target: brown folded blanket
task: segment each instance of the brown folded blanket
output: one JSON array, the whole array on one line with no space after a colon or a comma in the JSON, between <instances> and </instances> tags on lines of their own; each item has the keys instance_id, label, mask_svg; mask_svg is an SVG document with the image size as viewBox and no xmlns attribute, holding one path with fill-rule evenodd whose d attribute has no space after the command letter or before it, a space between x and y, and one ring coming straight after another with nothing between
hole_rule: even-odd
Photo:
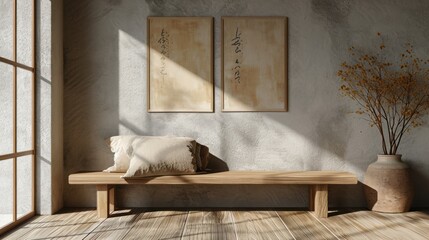
<instances>
[{"instance_id":1,"label":"brown folded blanket","mask_svg":"<svg viewBox=\"0 0 429 240\"><path fill-rule=\"evenodd\" d=\"M193 146L189 146L189 150L191 151L196 164L196 171L199 172L205 171L208 164L209 156L209 149L207 146L200 144L193 140L192 145Z\"/></svg>"}]
</instances>

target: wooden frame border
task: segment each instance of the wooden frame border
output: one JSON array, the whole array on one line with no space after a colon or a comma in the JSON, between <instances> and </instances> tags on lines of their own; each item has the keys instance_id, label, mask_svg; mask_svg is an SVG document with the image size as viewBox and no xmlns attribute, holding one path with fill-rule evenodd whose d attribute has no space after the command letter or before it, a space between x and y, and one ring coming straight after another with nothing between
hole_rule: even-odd
<instances>
[{"instance_id":1,"label":"wooden frame border","mask_svg":"<svg viewBox=\"0 0 429 240\"><path fill-rule=\"evenodd\" d=\"M10 154L2 155L0 157L0 161L5 160L9 160L9 159L21 157L29 155L34 155L34 150L29 150L27 151L23 151Z\"/></svg>"},{"instance_id":2,"label":"wooden frame border","mask_svg":"<svg viewBox=\"0 0 429 240\"><path fill-rule=\"evenodd\" d=\"M289 96L288 91L288 64L289 66L288 57L288 17L282 16L222 16L221 19L221 37L220 41L221 45L221 92L222 90L221 97L221 106L222 112L288 112L288 105L289 101L288 100ZM224 18L247 18L251 19L276 18L283 18L285 22L285 37L284 35L285 41L284 56L285 64L284 68L285 74L285 80L284 78L285 84L285 108L280 110L278 109L272 109L250 110L252 111L244 110L225 110L224 101L224 93L225 95L224 86L224 29Z\"/></svg>"},{"instance_id":3,"label":"wooden frame border","mask_svg":"<svg viewBox=\"0 0 429 240\"><path fill-rule=\"evenodd\" d=\"M194 113L198 112L203 113L213 113L215 110L215 90L214 67L214 18L210 16L187 17L179 16L170 16L166 17L160 16L148 16L147 19L147 37L146 35L147 42L146 46L147 62L147 92L146 96L147 104L147 112L152 113L179 113L177 112L186 113ZM150 20L158 18L179 18L184 19L189 18L193 19L198 18L211 18L211 25L210 34L212 35L210 39L210 55L211 53L210 62L210 69L211 73L210 75L212 86L212 90L211 109L209 110L196 111L184 110L152 110L150 107L150 48L151 50L150 43Z\"/></svg>"},{"instance_id":4,"label":"wooden frame border","mask_svg":"<svg viewBox=\"0 0 429 240\"><path fill-rule=\"evenodd\" d=\"M12 78L13 84L13 144L13 153L0 155L0 161L10 159L13 161L13 213L12 222L0 228L0 235L12 229L18 225L26 221L35 215L36 203L36 125L36 95L37 91L36 86L36 48L37 44L36 40L37 22L37 7L36 0L31 2L33 8L32 15L33 13L31 27L32 25L32 66L28 66L17 62L17 19L18 11L17 0L13 0L13 49L12 60L6 58L0 57L0 62L4 63L13 67L13 74ZM17 69L19 68L26 70L32 73L32 78L31 82L32 90L32 138L32 149L25 151L17 152L17 96ZM18 218L17 213L17 159L20 157L27 156L32 155L32 183L31 190L32 188L31 211Z\"/></svg>"}]
</instances>

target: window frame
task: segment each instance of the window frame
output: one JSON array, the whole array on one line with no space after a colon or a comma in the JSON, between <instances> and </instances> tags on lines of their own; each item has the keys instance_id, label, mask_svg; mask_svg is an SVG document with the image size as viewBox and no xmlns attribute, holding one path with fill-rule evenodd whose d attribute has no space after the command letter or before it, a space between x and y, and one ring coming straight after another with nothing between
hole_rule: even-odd
<instances>
[{"instance_id":1,"label":"window frame","mask_svg":"<svg viewBox=\"0 0 429 240\"><path fill-rule=\"evenodd\" d=\"M17 59L17 42L18 24L17 20L18 12L18 0L13 0L12 10L13 12L12 19L13 29L13 47L12 59L10 59L0 56L0 62L13 67L13 75L12 79L13 83L13 117L12 121L13 133L13 148L11 153L0 155L0 161L7 160L12 160L13 170L13 198L12 212L13 214L13 220L10 224L5 225L0 228L0 235L32 217L35 215L36 201L36 65L36 33L37 27L36 22L36 0L29 1L32 6L32 34L31 38L32 42L32 63L30 66L25 64L19 63ZM32 113L32 131L31 135L32 140L31 149L17 152L17 144L18 140L17 135L17 128L18 124L17 103L18 98L17 93L17 76L18 68L31 72L32 76L31 82L32 94L31 101ZM17 204L17 164L18 158L25 156L32 156L32 163L31 171L32 187L31 211L24 215L18 218Z\"/></svg>"}]
</instances>

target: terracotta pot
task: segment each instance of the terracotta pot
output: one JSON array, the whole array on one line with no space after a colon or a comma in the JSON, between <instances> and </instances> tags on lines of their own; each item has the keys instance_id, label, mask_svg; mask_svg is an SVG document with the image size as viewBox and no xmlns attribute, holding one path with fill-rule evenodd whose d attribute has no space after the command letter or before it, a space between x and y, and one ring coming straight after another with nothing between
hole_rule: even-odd
<instances>
[{"instance_id":1,"label":"terracotta pot","mask_svg":"<svg viewBox=\"0 0 429 240\"><path fill-rule=\"evenodd\" d=\"M369 210L388 213L399 213L408 211L410 208L414 193L413 189L408 165L401 161L401 155L378 155L377 161L369 165L365 175L364 184L364 190Z\"/></svg>"}]
</instances>

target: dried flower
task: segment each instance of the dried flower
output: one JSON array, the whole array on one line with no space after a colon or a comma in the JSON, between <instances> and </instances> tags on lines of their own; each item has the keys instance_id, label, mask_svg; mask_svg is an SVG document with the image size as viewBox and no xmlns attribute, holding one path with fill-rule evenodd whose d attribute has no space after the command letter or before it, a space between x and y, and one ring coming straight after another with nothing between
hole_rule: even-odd
<instances>
[{"instance_id":1,"label":"dried flower","mask_svg":"<svg viewBox=\"0 0 429 240\"><path fill-rule=\"evenodd\" d=\"M404 133L415 127L422 126L422 116L428 112L429 108L429 61L416 57L412 46L409 42L405 46L404 52L400 54L398 60L390 62L384 50L386 46L382 39L382 33L376 33L381 42L376 53L367 53L361 54L353 47L349 48L351 59L350 63L344 61L341 65L341 69L337 73L342 83L339 90L345 95L356 101L359 107L356 113L367 115L370 126L376 126L381 136L383 150L384 154L396 154Z\"/></svg>"}]
</instances>

